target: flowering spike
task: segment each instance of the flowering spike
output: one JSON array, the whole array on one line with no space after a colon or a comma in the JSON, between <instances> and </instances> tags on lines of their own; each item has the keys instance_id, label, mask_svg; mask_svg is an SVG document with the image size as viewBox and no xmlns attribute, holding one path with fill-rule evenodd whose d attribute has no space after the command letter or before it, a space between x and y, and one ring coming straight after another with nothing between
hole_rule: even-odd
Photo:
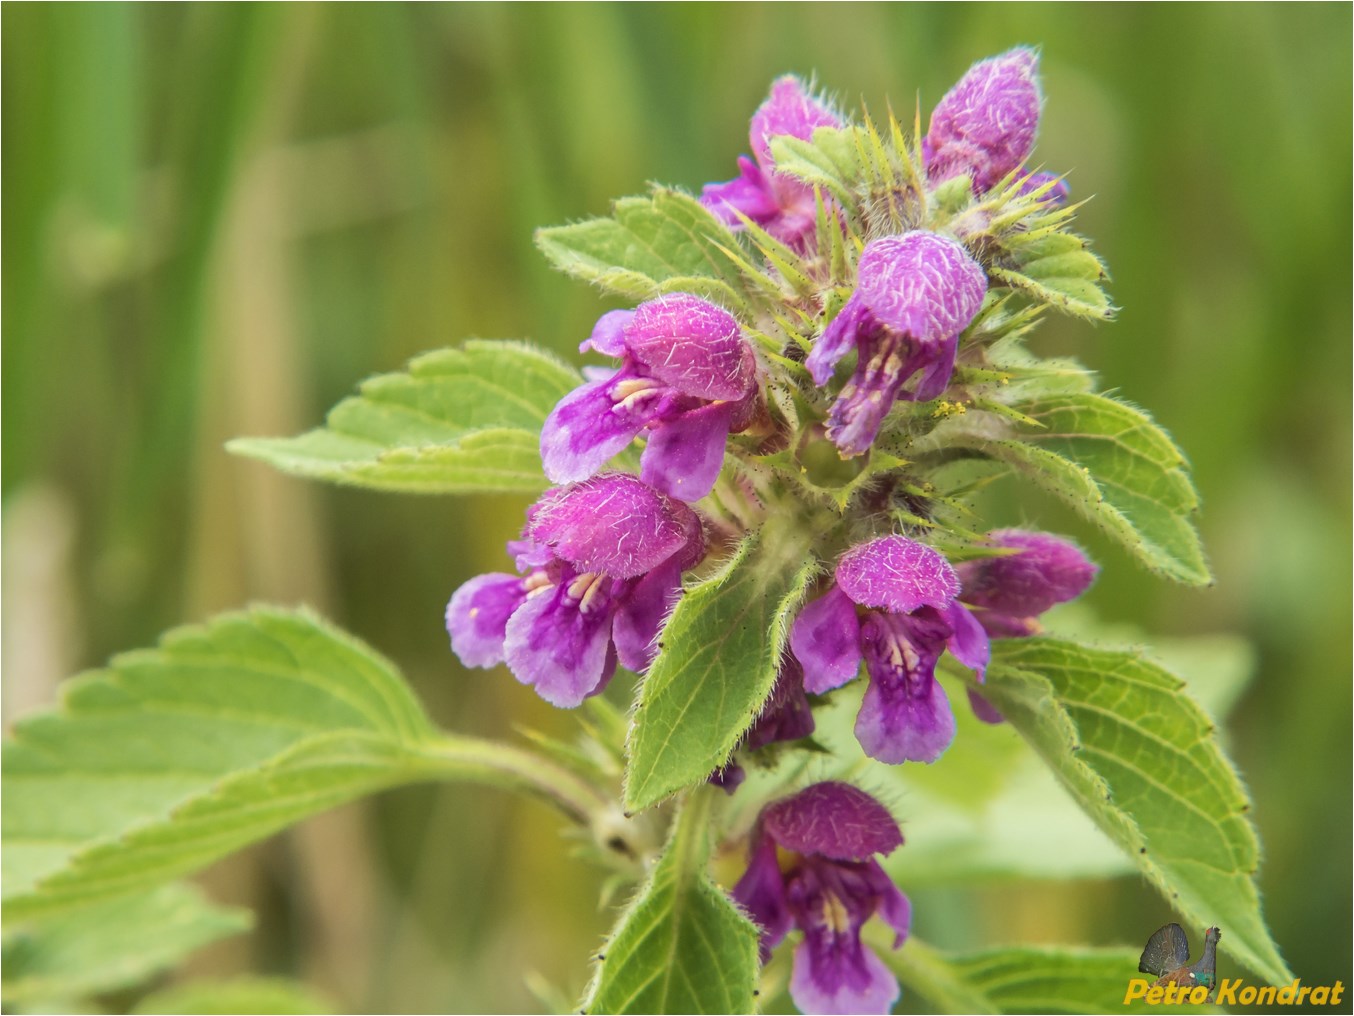
<instances>
[{"instance_id":1,"label":"flowering spike","mask_svg":"<svg viewBox=\"0 0 1354 1016\"><path fill-rule=\"evenodd\" d=\"M942 99L933 112L924 145L927 172L932 185L960 175L969 175L974 193L982 194L1023 163L1032 149L1038 125L1041 97L1037 79L1038 53L1023 46L975 64Z\"/></svg>"},{"instance_id":2,"label":"flowering spike","mask_svg":"<svg viewBox=\"0 0 1354 1016\"><path fill-rule=\"evenodd\" d=\"M846 457L862 454L872 444L888 411L899 396L928 402L946 389L953 369L958 337L979 311L987 288L986 274L960 244L937 234L916 229L901 236L876 239L867 245L859 260L857 287L847 303L816 343L805 363L819 386L829 383L835 366L853 347L859 352L855 372L832 407L828 422L828 435ZM921 374L912 394L902 392L903 386L914 374Z\"/></svg>"}]
</instances>

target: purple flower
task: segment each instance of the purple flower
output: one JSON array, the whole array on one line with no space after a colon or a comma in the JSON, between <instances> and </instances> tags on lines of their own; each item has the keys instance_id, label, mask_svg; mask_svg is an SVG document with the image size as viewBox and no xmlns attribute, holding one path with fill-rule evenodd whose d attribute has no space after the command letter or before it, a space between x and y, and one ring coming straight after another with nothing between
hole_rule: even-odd
<instances>
[{"instance_id":1,"label":"purple flower","mask_svg":"<svg viewBox=\"0 0 1354 1016\"><path fill-rule=\"evenodd\" d=\"M584 384L560 401L545 422L540 441L544 471L555 484L587 479L647 428L650 433L641 459L641 478L655 488L690 503L710 492L723 463L727 435L748 427L759 408L755 359L737 321L723 309L689 294L676 294L645 302L632 311L612 311L601 318L580 351L591 348L623 361L619 371Z\"/></svg>"},{"instance_id":2,"label":"purple flower","mask_svg":"<svg viewBox=\"0 0 1354 1016\"><path fill-rule=\"evenodd\" d=\"M795 949L790 994L803 1013L889 1013L900 994L897 980L881 960L860 942L860 927L876 913L896 931L894 949L903 944L911 925L911 903L882 870L873 855L887 855L904 842L899 827L886 808L868 794L843 782L820 782L765 808L753 832L749 866L731 894L761 928L762 961L794 926L803 931L803 940Z\"/></svg>"},{"instance_id":3,"label":"purple flower","mask_svg":"<svg viewBox=\"0 0 1354 1016\"><path fill-rule=\"evenodd\" d=\"M846 457L862 454L876 437L883 420L899 396L925 402L943 393L953 371L959 336L979 311L988 285L984 271L959 243L927 231L914 231L873 241L866 246L859 261L857 286L850 299L817 340L805 363L819 387L831 380L835 365L853 348L859 353L854 373L835 401L828 419L828 436ZM902 393L902 385L920 371L913 393Z\"/></svg>"},{"instance_id":4,"label":"purple flower","mask_svg":"<svg viewBox=\"0 0 1354 1016\"><path fill-rule=\"evenodd\" d=\"M453 650L467 667L490 667L505 661L519 681L534 686L540 696L556 706L573 707L604 688L618 661L632 670L644 671L656 653L656 638L679 587L681 572L695 564L705 552L700 518L684 504L662 494L631 475L616 472L565 488L550 489L529 509L524 539L508 545L524 575L488 574L471 579L456 591L447 607L446 620Z\"/></svg>"},{"instance_id":5,"label":"purple flower","mask_svg":"<svg viewBox=\"0 0 1354 1016\"><path fill-rule=\"evenodd\" d=\"M791 628L791 648L804 667L806 691L819 695L855 678L863 657L870 682L855 723L856 736L867 755L890 764L912 761L934 762L955 737L955 723L946 695L934 677L935 664L947 647L958 661L976 671L981 682L989 656L988 637L970 612L956 601L961 581L944 556L933 549L900 535L890 535L856 546L839 558L834 582L825 595L805 606Z\"/></svg>"},{"instance_id":6,"label":"purple flower","mask_svg":"<svg viewBox=\"0 0 1354 1016\"><path fill-rule=\"evenodd\" d=\"M740 748L745 751L754 751L773 743L797 740L809 736L815 730L815 721L804 688L803 670L798 660L788 654L782 657L780 668L772 692L759 715L743 738ZM743 781L745 775L741 765L730 763L712 774L709 781L732 793Z\"/></svg>"},{"instance_id":7,"label":"purple flower","mask_svg":"<svg viewBox=\"0 0 1354 1016\"><path fill-rule=\"evenodd\" d=\"M1050 534L1014 529L989 532L989 539L996 547L1019 551L1013 554L961 562L956 569L962 585L961 600L977 609L974 614L986 632L995 638L1031 636L1041 631L1036 617L1058 603L1067 602L1081 595L1091 585L1099 570L1074 543Z\"/></svg>"},{"instance_id":8,"label":"purple flower","mask_svg":"<svg viewBox=\"0 0 1354 1016\"><path fill-rule=\"evenodd\" d=\"M1015 638L1038 634L1040 628L1036 617L1056 604L1075 599L1090 586L1099 570L1072 542L1045 533L1008 529L991 531L989 538L996 546L1019 551L1014 554L961 562L956 570L962 585L961 600L975 608L974 616L990 638ZM969 688L969 699L976 716L988 723L1002 722L1003 717L981 694Z\"/></svg>"},{"instance_id":9,"label":"purple flower","mask_svg":"<svg viewBox=\"0 0 1354 1016\"><path fill-rule=\"evenodd\" d=\"M786 75L773 82L769 97L758 109L751 120L750 142L756 160L741 155L738 161L740 175L729 182L705 185L700 202L720 219L736 229L741 225L738 213L745 215L777 239L792 247L803 246L816 228L816 206L812 187L788 175L776 172L769 145L770 137L782 134L809 141L817 126L840 127L842 122L824 103L811 96L797 77Z\"/></svg>"},{"instance_id":10,"label":"purple flower","mask_svg":"<svg viewBox=\"0 0 1354 1016\"><path fill-rule=\"evenodd\" d=\"M1033 146L1039 119L1041 95L1036 77L1038 54L1028 47L1018 47L996 57L976 63L942 99L933 112L923 148L928 178L933 185L961 174L969 175L974 194L982 194L1024 163Z\"/></svg>"}]
</instances>

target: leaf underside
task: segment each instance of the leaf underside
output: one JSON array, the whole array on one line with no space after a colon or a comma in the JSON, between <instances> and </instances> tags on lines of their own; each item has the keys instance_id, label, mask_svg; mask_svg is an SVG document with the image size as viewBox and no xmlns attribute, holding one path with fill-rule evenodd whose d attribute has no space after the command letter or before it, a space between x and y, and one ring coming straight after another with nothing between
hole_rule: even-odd
<instances>
[{"instance_id":1,"label":"leaf underside","mask_svg":"<svg viewBox=\"0 0 1354 1016\"><path fill-rule=\"evenodd\" d=\"M1222 949L1275 984L1292 978L1265 926L1254 878L1259 858L1258 840L1247 816L1250 805L1244 786L1217 744L1213 722L1183 690L1183 682L1137 653L1090 648L1048 638L996 640L984 693L1032 745L1101 829L1133 858L1152 884L1194 927L1223 926Z\"/></svg>"}]
</instances>

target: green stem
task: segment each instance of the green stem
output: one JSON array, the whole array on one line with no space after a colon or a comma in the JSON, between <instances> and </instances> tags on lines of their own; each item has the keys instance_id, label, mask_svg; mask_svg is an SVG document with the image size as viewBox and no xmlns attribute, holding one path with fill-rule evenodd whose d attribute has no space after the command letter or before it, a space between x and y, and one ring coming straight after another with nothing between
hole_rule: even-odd
<instances>
[{"instance_id":1,"label":"green stem","mask_svg":"<svg viewBox=\"0 0 1354 1016\"><path fill-rule=\"evenodd\" d=\"M675 819L668 849L672 852L677 870L684 873L703 870L710 852L711 836L710 816L716 788L708 784L702 784L688 792Z\"/></svg>"},{"instance_id":2,"label":"green stem","mask_svg":"<svg viewBox=\"0 0 1354 1016\"><path fill-rule=\"evenodd\" d=\"M589 832L600 853L599 858L629 876L637 876L660 850L661 838L652 815L625 816L619 801L611 793L545 756L512 745L459 735L442 734L426 745L421 755L433 778L470 781L522 792L550 803Z\"/></svg>"},{"instance_id":3,"label":"green stem","mask_svg":"<svg viewBox=\"0 0 1354 1016\"><path fill-rule=\"evenodd\" d=\"M568 817L586 826L595 827L600 816L616 811L616 804L599 789L576 774L541 755L511 745L458 735L443 734L429 744L422 752L438 776L450 780L468 780L524 792L555 805Z\"/></svg>"}]
</instances>

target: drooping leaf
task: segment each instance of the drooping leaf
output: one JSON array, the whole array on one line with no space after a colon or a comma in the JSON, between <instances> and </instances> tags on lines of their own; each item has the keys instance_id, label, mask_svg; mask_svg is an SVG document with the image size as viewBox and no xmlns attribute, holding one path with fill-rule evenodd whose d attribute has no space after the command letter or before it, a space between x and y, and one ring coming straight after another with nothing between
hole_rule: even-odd
<instances>
[{"instance_id":1,"label":"drooping leaf","mask_svg":"<svg viewBox=\"0 0 1354 1016\"><path fill-rule=\"evenodd\" d=\"M740 310L747 310L747 282L741 270L721 249L736 251L739 245L733 234L692 196L657 186L650 196L624 198L614 202L613 215L561 226L538 229L535 235L537 246L556 267L570 275L596 284L604 289L638 302L671 292L689 292Z\"/></svg>"},{"instance_id":2,"label":"drooping leaf","mask_svg":"<svg viewBox=\"0 0 1354 1016\"><path fill-rule=\"evenodd\" d=\"M790 622L813 572L800 543L773 520L745 540L720 572L684 593L660 637L661 651L642 683L628 747L625 802L631 812L645 809L680 789L700 782L724 763L772 691Z\"/></svg>"},{"instance_id":3,"label":"drooping leaf","mask_svg":"<svg viewBox=\"0 0 1354 1016\"><path fill-rule=\"evenodd\" d=\"M756 928L706 875L710 833L708 809L712 787L695 791L679 816L669 843L650 877L625 912L602 953L582 1008L587 1014L651 1013L732 1014L753 1012L758 966L758 934Z\"/></svg>"},{"instance_id":4,"label":"drooping leaf","mask_svg":"<svg viewBox=\"0 0 1354 1016\"><path fill-rule=\"evenodd\" d=\"M134 1010L137 1016L158 1016L162 1014L196 1013L205 1016L230 1016L241 1013L266 1014L270 1016L320 1016L337 1011L334 1005L305 984L284 978L244 977L228 980L211 980L195 981L165 989L143 999Z\"/></svg>"},{"instance_id":5,"label":"drooping leaf","mask_svg":"<svg viewBox=\"0 0 1354 1016\"><path fill-rule=\"evenodd\" d=\"M1212 579L1193 520L1198 502L1185 459L1176 445L1146 414L1122 402L1102 395L1071 392L1045 395L1013 406L1035 422L1028 427L1002 420L1000 428L985 430L966 421L945 430L945 441L952 447L966 447L1008 464L1096 524L1151 570L1188 585L1207 585Z\"/></svg>"},{"instance_id":6,"label":"drooping leaf","mask_svg":"<svg viewBox=\"0 0 1354 1016\"><path fill-rule=\"evenodd\" d=\"M1254 876L1259 860L1258 841L1246 814L1250 806L1244 786L1215 741L1213 722L1185 692L1182 681L1137 653L1090 648L1048 638L997 640L984 693L1047 762L1092 819L1132 857L1154 886L1196 928L1216 924L1225 929L1221 948L1275 984L1292 979L1263 922Z\"/></svg>"},{"instance_id":7,"label":"drooping leaf","mask_svg":"<svg viewBox=\"0 0 1354 1016\"><path fill-rule=\"evenodd\" d=\"M4 746L3 847L5 918L14 921L136 892L176 878L316 812L400 783L441 778L488 782L549 795L581 819L599 802L596 790L552 762L508 746L437 734L390 663L308 613L258 608L166 634L158 649L122 654L109 667L69 683L60 709L24 720Z\"/></svg>"},{"instance_id":8,"label":"drooping leaf","mask_svg":"<svg viewBox=\"0 0 1354 1016\"><path fill-rule=\"evenodd\" d=\"M291 438L241 438L227 444L232 452L264 461L285 472L380 490L418 493L535 492L549 486L540 465L539 436L542 423L559 399L583 382L578 373L547 354L519 342L472 340L460 348L428 353L412 361L407 372L377 376L362 384L359 395L343 400L329 413L325 426Z\"/></svg>"},{"instance_id":9,"label":"drooping leaf","mask_svg":"<svg viewBox=\"0 0 1354 1016\"><path fill-rule=\"evenodd\" d=\"M26 927L7 928L3 951L3 998L8 1005L20 1004L28 1007L44 1001L72 1000L133 986L175 965L204 944L248 930L253 919L247 910L213 904L194 886L170 883L138 896L110 901Z\"/></svg>"}]
</instances>

